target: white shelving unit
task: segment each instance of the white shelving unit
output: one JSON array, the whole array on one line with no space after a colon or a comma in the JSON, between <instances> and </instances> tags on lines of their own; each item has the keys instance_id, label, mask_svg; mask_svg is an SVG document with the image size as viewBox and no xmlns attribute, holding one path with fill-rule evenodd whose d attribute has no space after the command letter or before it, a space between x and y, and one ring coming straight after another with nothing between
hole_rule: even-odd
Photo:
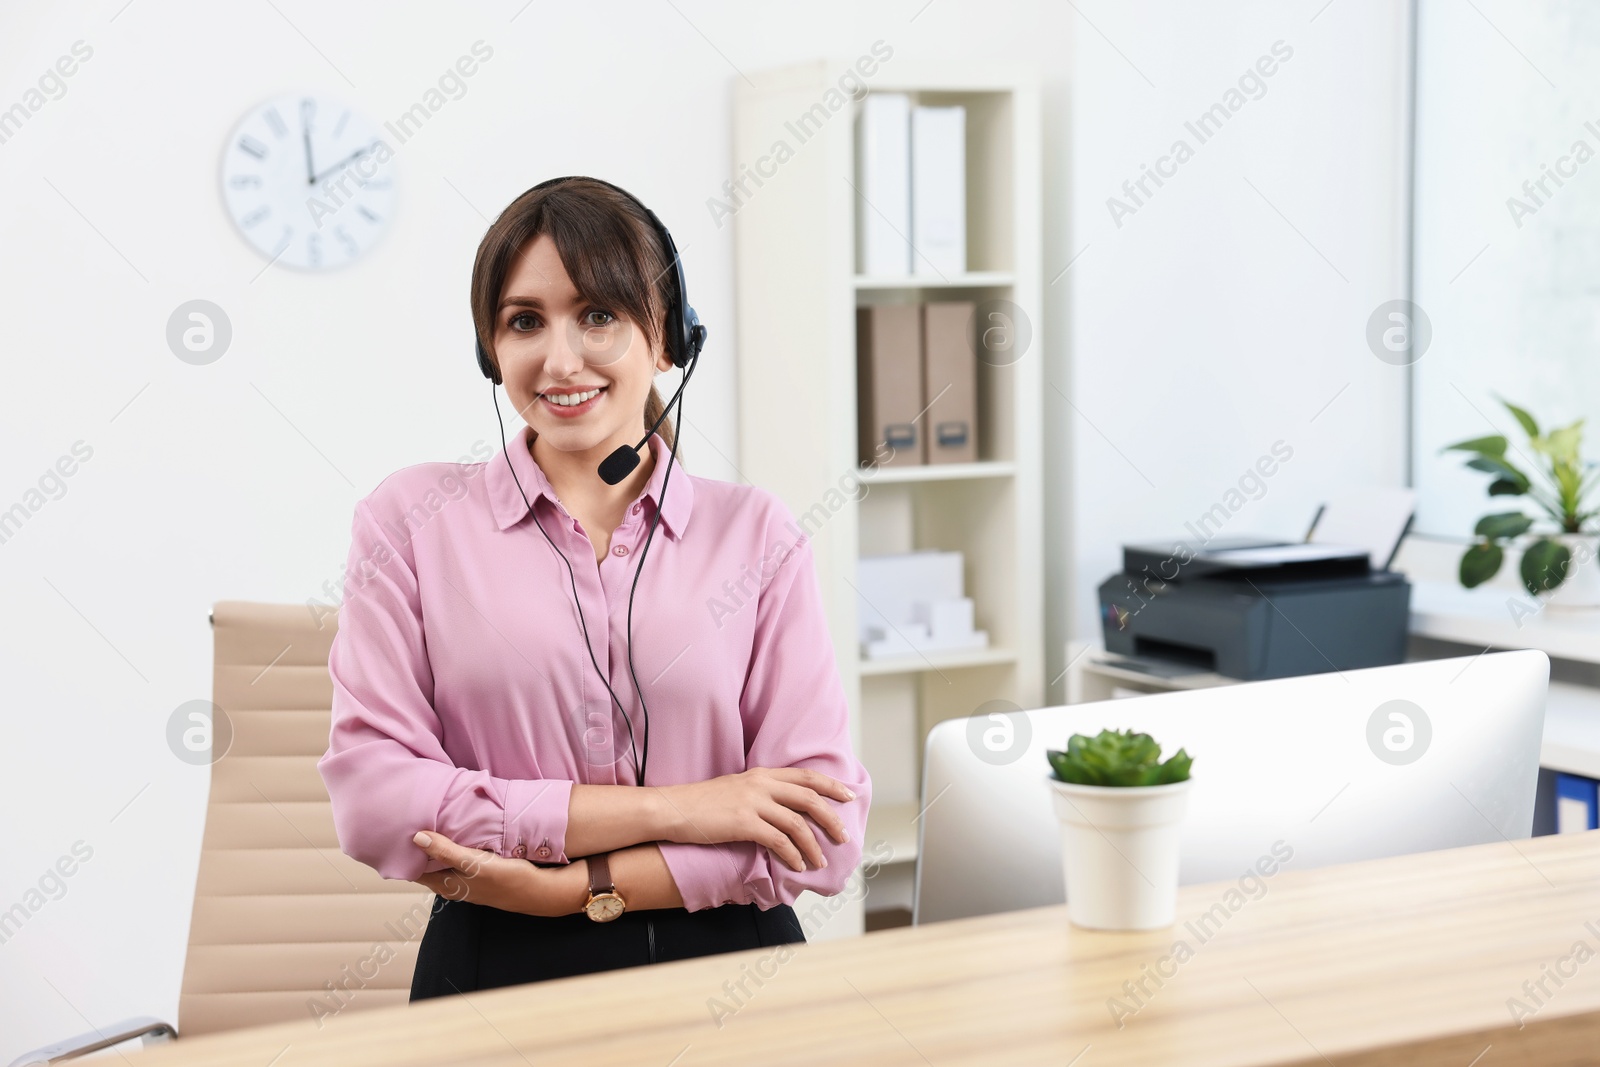
<instances>
[{"instance_id":1,"label":"white shelving unit","mask_svg":"<svg viewBox=\"0 0 1600 1067\"><path fill-rule=\"evenodd\" d=\"M794 121L828 99L851 60L824 60L761 73L736 90L734 154L738 161L759 160L783 139L794 151L735 211L741 471L783 498L809 533L853 720L855 744L875 783L864 855L888 858L865 883L815 937L849 936L864 929L864 911L911 907L922 755L927 731L940 720L971 714L993 699L1036 708L1043 696L1041 365L1036 324L1032 348L1006 367L978 361L979 462L862 470L858 467L855 311L858 306L937 299L1006 299L1033 316L1042 299L1039 99L1036 80L1012 66L925 66L895 57L868 79L869 91L907 92L923 103L965 106L968 272L948 277L866 278L855 273L856 211L865 209L856 190L855 123L861 102L847 101L795 145ZM862 661L857 636L856 567L863 556L924 548L963 551L965 592L976 601L976 627L989 633L990 648L923 657ZM795 905L803 921L812 900Z\"/></svg>"}]
</instances>

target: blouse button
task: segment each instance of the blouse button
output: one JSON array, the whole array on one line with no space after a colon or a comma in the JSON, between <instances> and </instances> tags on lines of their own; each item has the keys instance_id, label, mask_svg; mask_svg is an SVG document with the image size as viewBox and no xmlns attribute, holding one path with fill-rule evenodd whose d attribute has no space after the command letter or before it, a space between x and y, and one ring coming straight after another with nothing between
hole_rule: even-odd
<instances>
[{"instance_id":1,"label":"blouse button","mask_svg":"<svg viewBox=\"0 0 1600 1067\"><path fill-rule=\"evenodd\" d=\"M631 510L633 514L639 514L642 510L642 503L634 503Z\"/></svg>"},{"instance_id":2,"label":"blouse button","mask_svg":"<svg viewBox=\"0 0 1600 1067\"><path fill-rule=\"evenodd\" d=\"M527 853L526 846L520 843L513 849L513 855L518 858L525 858Z\"/></svg>"},{"instance_id":3,"label":"blouse button","mask_svg":"<svg viewBox=\"0 0 1600 1067\"><path fill-rule=\"evenodd\" d=\"M612 550L613 554L620 557L628 554L629 550L626 545L619 544L613 547Z\"/></svg>"},{"instance_id":4,"label":"blouse button","mask_svg":"<svg viewBox=\"0 0 1600 1067\"><path fill-rule=\"evenodd\" d=\"M536 851L536 853L541 859L548 858L551 853L551 849L547 846L540 846Z\"/></svg>"}]
</instances>

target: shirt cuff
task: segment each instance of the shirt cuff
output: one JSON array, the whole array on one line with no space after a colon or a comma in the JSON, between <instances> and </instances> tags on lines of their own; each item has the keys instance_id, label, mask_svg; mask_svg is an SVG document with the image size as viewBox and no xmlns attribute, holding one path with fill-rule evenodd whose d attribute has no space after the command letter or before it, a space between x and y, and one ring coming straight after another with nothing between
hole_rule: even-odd
<instances>
[{"instance_id":1,"label":"shirt cuff","mask_svg":"<svg viewBox=\"0 0 1600 1067\"><path fill-rule=\"evenodd\" d=\"M565 848L572 781L563 779L510 779L506 794L501 855L510 858L524 858L541 863L562 864L569 862Z\"/></svg>"},{"instance_id":2,"label":"shirt cuff","mask_svg":"<svg viewBox=\"0 0 1600 1067\"><path fill-rule=\"evenodd\" d=\"M712 845L659 841L657 845L683 900L685 909L691 912L733 903L746 904L756 902L749 886L749 871L755 860L754 851L758 846L751 842L729 842Z\"/></svg>"}]
</instances>

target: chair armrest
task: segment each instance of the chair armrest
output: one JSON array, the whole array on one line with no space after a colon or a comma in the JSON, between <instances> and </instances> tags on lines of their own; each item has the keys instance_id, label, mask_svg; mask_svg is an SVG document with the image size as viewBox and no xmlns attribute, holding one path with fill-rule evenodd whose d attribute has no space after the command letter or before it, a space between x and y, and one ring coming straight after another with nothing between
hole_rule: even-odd
<instances>
[{"instance_id":1,"label":"chair armrest","mask_svg":"<svg viewBox=\"0 0 1600 1067\"><path fill-rule=\"evenodd\" d=\"M144 1045L169 1042L177 1038L177 1030L168 1023L149 1016L129 1018L108 1028L90 1031L57 1043L34 1050L13 1061L10 1067L28 1067L73 1059L142 1036Z\"/></svg>"}]
</instances>

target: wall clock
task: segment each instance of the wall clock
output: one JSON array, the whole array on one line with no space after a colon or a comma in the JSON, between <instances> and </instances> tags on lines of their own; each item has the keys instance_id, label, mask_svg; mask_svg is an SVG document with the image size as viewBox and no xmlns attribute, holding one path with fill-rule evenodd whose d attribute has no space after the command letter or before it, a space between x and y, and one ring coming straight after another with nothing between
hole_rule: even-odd
<instances>
[{"instance_id":1,"label":"wall clock","mask_svg":"<svg viewBox=\"0 0 1600 1067\"><path fill-rule=\"evenodd\" d=\"M392 151L373 122L338 100L319 92L285 94L260 104L244 115L230 134L223 150L221 172L224 201L231 219L244 239L270 261L306 271L332 270L347 265L368 251L387 229L393 215Z\"/></svg>"}]
</instances>

